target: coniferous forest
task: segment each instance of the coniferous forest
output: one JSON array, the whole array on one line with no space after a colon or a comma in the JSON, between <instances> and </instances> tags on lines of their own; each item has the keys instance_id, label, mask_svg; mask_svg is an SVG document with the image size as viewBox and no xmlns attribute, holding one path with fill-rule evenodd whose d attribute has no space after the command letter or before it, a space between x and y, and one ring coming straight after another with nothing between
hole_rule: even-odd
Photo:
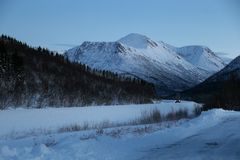
<instances>
[{"instance_id":1,"label":"coniferous forest","mask_svg":"<svg viewBox=\"0 0 240 160\"><path fill-rule=\"evenodd\" d=\"M90 67L82 64L71 62L62 55L41 47L35 48L28 46L28 45L8 36L2 35L0 38L0 103L1 110L8 107L14 107L23 106L39 108L46 107L59 107L95 105L140 103L150 102L155 96L154 86L140 79L128 77L124 77L108 71L102 71L90 69Z\"/></svg>"},{"instance_id":2,"label":"coniferous forest","mask_svg":"<svg viewBox=\"0 0 240 160\"><path fill-rule=\"evenodd\" d=\"M235 110L239 111L240 109L240 80L237 75L238 69L237 71L229 73L230 77L229 76L226 80L220 81L209 82L207 81L181 93L182 97L187 100L192 100L204 104L204 106L203 110L208 110L214 108L222 108L228 110Z\"/></svg>"}]
</instances>

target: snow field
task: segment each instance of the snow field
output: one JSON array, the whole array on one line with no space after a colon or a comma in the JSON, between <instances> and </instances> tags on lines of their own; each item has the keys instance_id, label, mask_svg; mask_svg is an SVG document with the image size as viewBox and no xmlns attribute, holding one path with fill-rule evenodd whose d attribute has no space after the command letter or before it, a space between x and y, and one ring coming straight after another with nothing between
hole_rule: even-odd
<instances>
[{"instance_id":1,"label":"snow field","mask_svg":"<svg viewBox=\"0 0 240 160\"><path fill-rule=\"evenodd\" d=\"M119 126L129 124L139 119L144 114L149 113L154 110L158 110L162 116L175 112L182 110L187 111L190 116L194 114L194 108L199 107L199 105L193 102L184 101L180 103L174 103L174 101L163 101L153 104L129 105L105 106L78 107L64 108L55 108L33 109L26 109L22 108L18 109L12 109L0 111L0 137L15 137L13 136L20 137L26 135L32 134L53 132L62 131L68 131L65 127L74 127L69 131L73 130L82 130L90 128L107 127Z\"/></svg>"}]
</instances>

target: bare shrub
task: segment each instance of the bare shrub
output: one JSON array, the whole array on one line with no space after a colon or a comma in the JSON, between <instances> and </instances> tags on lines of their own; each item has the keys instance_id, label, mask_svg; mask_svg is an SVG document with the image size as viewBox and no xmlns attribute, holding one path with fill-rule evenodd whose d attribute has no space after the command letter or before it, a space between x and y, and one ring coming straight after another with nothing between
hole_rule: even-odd
<instances>
[{"instance_id":1,"label":"bare shrub","mask_svg":"<svg viewBox=\"0 0 240 160\"><path fill-rule=\"evenodd\" d=\"M140 117L138 121L139 124L145 124L156 123L161 122L162 118L160 112L160 111L156 108L152 110L148 112L149 111L146 111L142 112Z\"/></svg>"},{"instance_id":2,"label":"bare shrub","mask_svg":"<svg viewBox=\"0 0 240 160\"><path fill-rule=\"evenodd\" d=\"M194 116L199 116L201 114L202 110L202 105L198 104L195 104L194 107L194 111L193 109Z\"/></svg>"},{"instance_id":3,"label":"bare shrub","mask_svg":"<svg viewBox=\"0 0 240 160\"><path fill-rule=\"evenodd\" d=\"M109 133L106 133L106 135L108 135L114 138L120 138L121 136L121 129L115 129L117 130L113 130Z\"/></svg>"},{"instance_id":4,"label":"bare shrub","mask_svg":"<svg viewBox=\"0 0 240 160\"><path fill-rule=\"evenodd\" d=\"M81 125L75 124L67 126L62 127L58 129L58 132L62 133L63 132L69 132L78 131L90 129L89 124L86 122L85 121L83 125Z\"/></svg>"},{"instance_id":5,"label":"bare shrub","mask_svg":"<svg viewBox=\"0 0 240 160\"><path fill-rule=\"evenodd\" d=\"M58 132L68 132L79 131L84 130L95 129L97 135L101 135L105 133L103 129L108 128L124 126L135 125L148 124L157 123L165 121L174 121L179 120L183 118L189 118L193 117L189 115L187 109L182 109L176 110L178 111L173 110L166 115L161 115L160 110L156 108L153 109L148 111L146 110L142 112L140 117L128 122L122 122L116 123L118 122L113 123L108 120L103 121L99 123L89 125L88 121L81 125L77 125L77 124L66 126L59 129ZM200 114L201 112L201 107L197 106L196 105L194 112L196 116ZM144 128L138 129L135 131L141 133L145 132L148 132L150 128L146 127ZM115 133L115 132L110 135L117 138L120 133Z\"/></svg>"},{"instance_id":6,"label":"bare shrub","mask_svg":"<svg viewBox=\"0 0 240 160\"><path fill-rule=\"evenodd\" d=\"M178 110L176 113L175 111L176 115L176 120L178 120L184 118L188 118L188 110L186 109L182 109Z\"/></svg>"},{"instance_id":7,"label":"bare shrub","mask_svg":"<svg viewBox=\"0 0 240 160\"><path fill-rule=\"evenodd\" d=\"M173 111L167 114L164 119L167 121L178 120L184 118L188 118L189 117L187 109L180 109L177 111Z\"/></svg>"},{"instance_id":8,"label":"bare shrub","mask_svg":"<svg viewBox=\"0 0 240 160\"><path fill-rule=\"evenodd\" d=\"M151 132L153 129L151 126L143 126L145 127L140 127L134 128L133 132L137 134L142 135L142 134Z\"/></svg>"},{"instance_id":9,"label":"bare shrub","mask_svg":"<svg viewBox=\"0 0 240 160\"><path fill-rule=\"evenodd\" d=\"M98 128L96 131L97 136L98 135L102 135L104 132L105 131L101 128Z\"/></svg>"}]
</instances>

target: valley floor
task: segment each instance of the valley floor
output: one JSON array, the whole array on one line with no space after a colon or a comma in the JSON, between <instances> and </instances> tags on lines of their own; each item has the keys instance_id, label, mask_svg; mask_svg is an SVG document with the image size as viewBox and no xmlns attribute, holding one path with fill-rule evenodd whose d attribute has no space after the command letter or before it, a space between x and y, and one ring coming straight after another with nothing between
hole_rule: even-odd
<instances>
[{"instance_id":1,"label":"valley floor","mask_svg":"<svg viewBox=\"0 0 240 160\"><path fill-rule=\"evenodd\" d=\"M177 121L167 122L163 122L158 124L116 127L101 130L95 129L83 131L59 133L46 133L38 135L26 135L22 137L15 136L7 137L2 135L0 139L0 160L7 160L11 159L18 160L22 159L26 160L35 159L35 160L48 159L64 160L68 159L91 160L139 160L162 159L194 159L199 160L212 159L216 160L223 159L240 159L240 112L228 111L220 109L215 109L203 113L199 117L192 119L185 119ZM0 126L1 130L4 127L1 121Z\"/></svg>"}]
</instances>

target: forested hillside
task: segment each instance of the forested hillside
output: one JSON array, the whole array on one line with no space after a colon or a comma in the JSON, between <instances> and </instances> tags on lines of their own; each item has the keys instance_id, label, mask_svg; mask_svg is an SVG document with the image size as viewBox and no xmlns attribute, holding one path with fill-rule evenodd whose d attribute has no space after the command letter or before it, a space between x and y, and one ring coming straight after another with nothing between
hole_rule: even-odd
<instances>
[{"instance_id":1,"label":"forested hillside","mask_svg":"<svg viewBox=\"0 0 240 160\"><path fill-rule=\"evenodd\" d=\"M7 107L17 107L21 106L25 107L35 107L39 108L48 106L52 107L67 106L82 106L96 104L114 104L137 103L141 103L150 102L151 99L155 97L155 91L153 85L139 79L135 79L127 77L122 77L114 73L106 71L91 70L88 66L77 63L70 62L65 58L63 56L40 47L36 48L30 47L26 44L7 36L2 35L0 38L0 108L3 109Z\"/></svg>"},{"instance_id":2,"label":"forested hillside","mask_svg":"<svg viewBox=\"0 0 240 160\"><path fill-rule=\"evenodd\" d=\"M185 99L192 100L206 104L205 105L206 109L215 108L221 108L233 110L240 110L240 56L238 56L224 68L220 71L210 77L202 83L192 88L181 93L182 98Z\"/></svg>"}]
</instances>

